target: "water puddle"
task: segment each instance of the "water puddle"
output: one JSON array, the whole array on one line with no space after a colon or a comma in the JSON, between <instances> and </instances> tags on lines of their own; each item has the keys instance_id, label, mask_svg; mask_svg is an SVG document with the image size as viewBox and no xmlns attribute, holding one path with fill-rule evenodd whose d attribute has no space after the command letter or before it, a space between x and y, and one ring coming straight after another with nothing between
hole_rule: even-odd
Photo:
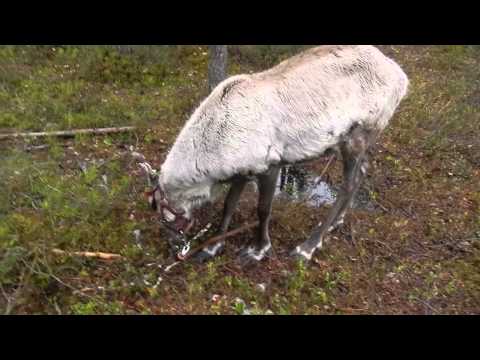
<instances>
[{"instance_id":1,"label":"water puddle","mask_svg":"<svg viewBox=\"0 0 480 360\"><path fill-rule=\"evenodd\" d=\"M336 201L337 191L334 190L332 186L318 177L318 175L307 172L302 166L289 166L282 169L277 185L276 194L277 197L288 201L303 202L313 207L321 207L325 205L331 205Z\"/></svg>"},{"instance_id":2,"label":"water puddle","mask_svg":"<svg viewBox=\"0 0 480 360\"><path fill-rule=\"evenodd\" d=\"M302 202L312 207L319 208L328 205L333 205L337 198L339 184L335 186L326 182L317 175L306 170L304 167L296 165L297 166L288 166L282 169L277 185L276 193L276 197L285 201L298 202ZM360 190L357 195L353 205L354 208L360 208L368 210L373 210L374 206L371 201L367 191Z\"/></svg>"}]
</instances>

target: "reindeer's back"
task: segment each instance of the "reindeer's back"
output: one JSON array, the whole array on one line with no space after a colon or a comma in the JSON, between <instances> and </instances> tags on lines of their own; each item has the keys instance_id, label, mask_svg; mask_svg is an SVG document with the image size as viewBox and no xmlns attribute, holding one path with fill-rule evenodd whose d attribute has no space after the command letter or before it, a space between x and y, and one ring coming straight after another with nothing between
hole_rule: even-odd
<instances>
[{"instance_id":1,"label":"reindeer's back","mask_svg":"<svg viewBox=\"0 0 480 360\"><path fill-rule=\"evenodd\" d=\"M287 116L286 122L299 120L303 117L318 122L339 123L353 117L368 124L382 129L386 126L385 119L384 112L389 113L393 112L407 92L408 84L407 76L395 62L384 55L375 47L367 45L330 45L310 49L281 63L270 70L253 75L254 82L258 82L258 88L269 88L270 98L278 103Z\"/></svg>"},{"instance_id":2,"label":"reindeer's back","mask_svg":"<svg viewBox=\"0 0 480 360\"><path fill-rule=\"evenodd\" d=\"M407 94L408 78L397 64L386 57L376 47L360 45L346 46L324 46L310 49L281 63L270 70L252 75L235 76L220 84L195 112L180 135L167 161L180 177L192 176L192 168L199 177L207 175L217 179L224 179L239 173L258 173L264 171L272 164L280 161L293 162L314 158L320 155L328 148L336 144L343 133L347 133L354 123L380 130L385 128L402 98ZM180 154L191 154L192 158L180 165Z\"/></svg>"},{"instance_id":3,"label":"reindeer's back","mask_svg":"<svg viewBox=\"0 0 480 360\"><path fill-rule=\"evenodd\" d=\"M338 142L339 137L349 131L354 123L358 123L366 127L382 131L387 125L398 105L407 92L408 84L407 76L395 62L385 56L376 47L365 45L336 45L313 48L281 63L270 70L253 75L251 82L252 91L263 103L267 113L271 115L269 125L273 130L276 146L282 160L294 162L318 156L327 148Z\"/></svg>"}]
</instances>

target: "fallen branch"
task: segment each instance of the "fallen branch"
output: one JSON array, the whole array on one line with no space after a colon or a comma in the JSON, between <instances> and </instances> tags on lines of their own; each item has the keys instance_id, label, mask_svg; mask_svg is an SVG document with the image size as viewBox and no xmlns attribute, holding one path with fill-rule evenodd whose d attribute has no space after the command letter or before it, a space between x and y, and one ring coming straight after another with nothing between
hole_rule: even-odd
<instances>
[{"instance_id":1,"label":"fallen branch","mask_svg":"<svg viewBox=\"0 0 480 360\"><path fill-rule=\"evenodd\" d=\"M246 231L259 225L258 221L251 224L247 224L241 227L234 230L228 232L224 234L213 237L207 240L193 249L183 257L177 255L178 260L183 261L187 260L204 248L217 243L227 238L232 237L236 235Z\"/></svg>"},{"instance_id":2,"label":"fallen branch","mask_svg":"<svg viewBox=\"0 0 480 360\"><path fill-rule=\"evenodd\" d=\"M29 146L25 147L25 149L27 152L31 152L36 151L45 150L50 148L50 145L46 144L42 145L34 146Z\"/></svg>"},{"instance_id":3,"label":"fallen branch","mask_svg":"<svg viewBox=\"0 0 480 360\"><path fill-rule=\"evenodd\" d=\"M78 135L96 135L105 134L122 133L134 131L136 127L120 127L116 128L111 128L89 129L69 130L65 131L43 132L16 133L0 134L0 140L8 139L21 138L27 138L50 137L58 137L69 138L74 137Z\"/></svg>"},{"instance_id":4,"label":"fallen branch","mask_svg":"<svg viewBox=\"0 0 480 360\"><path fill-rule=\"evenodd\" d=\"M61 255L76 256L90 258L96 258L104 260L119 260L124 258L120 255L116 254L97 252L68 252L58 249L52 249L52 252L57 255Z\"/></svg>"},{"instance_id":5,"label":"fallen branch","mask_svg":"<svg viewBox=\"0 0 480 360\"><path fill-rule=\"evenodd\" d=\"M329 169L329 168L336 157L336 156L334 153L329 159L326 166L325 167L323 171L319 177L319 181L317 182L320 182L323 178Z\"/></svg>"},{"instance_id":6,"label":"fallen branch","mask_svg":"<svg viewBox=\"0 0 480 360\"><path fill-rule=\"evenodd\" d=\"M169 265L164 269L164 272L167 273L173 268L182 263L186 261L192 257L201 250L208 246L212 245L226 239L227 238L232 237L238 234L246 231L259 225L258 221L251 224L247 224L237 229L231 231L224 234L213 237L199 245L193 249L183 257L179 254L177 254L177 261L176 261Z\"/></svg>"},{"instance_id":7,"label":"fallen branch","mask_svg":"<svg viewBox=\"0 0 480 360\"><path fill-rule=\"evenodd\" d=\"M339 310L345 313L352 314L358 312L365 312L369 310L367 309L363 309L347 308L337 308L337 310Z\"/></svg>"},{"instance_id":8,"label":"fallen branch","mask_svg":"<svg viewBox=\"0 0 480 360\"><path fill-rule=\"evenodd\" d=\"M439 313L437 309L430 305L428 302L421 299L417 297L412 297L412 299L417 301L418 302L422 304L426 307L432 311L436 314L438 314Z\"/></svg>"}]
</instances>

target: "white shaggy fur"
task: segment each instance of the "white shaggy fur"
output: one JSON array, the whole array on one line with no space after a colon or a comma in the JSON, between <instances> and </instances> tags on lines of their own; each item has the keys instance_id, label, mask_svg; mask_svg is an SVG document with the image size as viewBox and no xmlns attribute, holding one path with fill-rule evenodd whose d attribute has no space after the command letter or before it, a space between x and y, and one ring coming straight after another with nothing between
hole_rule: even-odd
<instances>
[{"instance_id":1,"label":"white shaggy fur","mask_svg":"<svg viewBox=\"0 0 480 360\"><path fill-rule=\"evenodd\" d=\"M355 123L380 132L385 128L408 89L408 78L399 66L373 46L363 45L323 46L310 49L283 62L270 70L258 74L234 76L222 82L196 110L185 125L162 167L159 180L172 206L186 211L189 217L192 209L211 199L213 186L238 174L251 175L263 173L273 164L298 162L318 158L328 149L334 147Z\"/></svg>"}]
</instances>

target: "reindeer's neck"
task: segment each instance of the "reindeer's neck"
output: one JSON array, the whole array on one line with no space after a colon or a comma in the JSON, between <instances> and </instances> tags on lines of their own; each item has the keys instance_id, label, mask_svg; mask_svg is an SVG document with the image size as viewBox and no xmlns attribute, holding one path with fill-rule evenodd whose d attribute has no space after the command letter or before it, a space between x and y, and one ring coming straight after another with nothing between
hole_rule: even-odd
<instances>
[{"instance_id":1,"label":"reindeer's neck","mask_svg":"<svg viewBox=\"0 0 480 360\"><path fill-rule=\"evenodd\" d=\"M231 169L225 167L228 162L218 160L223 154L225 149L211 149L209 145L219 141L218 137L212 137L208 131L209 125L218 126L218 114L223 110L222 105L218 102L224 87L245 77L237 76L229 79L220 85L203 101L190 118L178 137L161 169L160 184L166 193L167 197L171 198L173 202L178 203L182 206L187 206L191 204L196 207L212 199L212 187L220 181L224 180L230 176Z\"/></svg>"}]
</instances>

